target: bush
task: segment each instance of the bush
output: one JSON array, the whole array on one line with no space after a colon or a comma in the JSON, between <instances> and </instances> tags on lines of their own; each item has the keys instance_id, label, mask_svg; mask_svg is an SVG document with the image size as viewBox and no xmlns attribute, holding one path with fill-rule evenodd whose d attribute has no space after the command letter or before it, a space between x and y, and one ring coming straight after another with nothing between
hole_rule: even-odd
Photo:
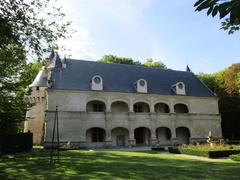
<instances>
[{"instance_id":1,"label":"bush","mask_svg":"<svg viewBox=\"0 0 240 180\"><path fill-rule=\"evenodd\" d=\"M227 157L234 154L239 154L240 152L240 150L224 150L222 151L209 151L208 154L209 152L209 157L212 158Z\"/></svg>"},{"instance_id":2,"label":"bush","mask_svg":"<svg viewBox=\"0 0 240 180\"><path fill-rule=\"evenodd\" d=\"M168 150L170 153L179 154L180 154L179 148L177 147L169 147Z\"/></svg>"},{"instance_id":3,"label":"bush","mask_svg":"<svg viewBox=\"0 0 240 180\"><path fill-rule=\"evenodd\" d=\"M182 146L171 148L169 148L169 152L172 153L185 154L199 156L207 157L211 158L228 157L229 155L236 154L240 153L240 147L238 146L225 146L227 145L221 146L219 145L212 147L208 145L195 145L197 146L191 145L187 145L189 146Z\"/></svg>"},{"instance_id":4,"label":"bush","mask_svg":"<svg viewBox=\"0 0 240 180\"><path fill-rule=\"evenodd\" d=\"M17 133L19 134L7 135L1 135L0 138L0 151L3 153L15 152L19 152L30 151L32 147L33 143L33 137L32 133Z\"/></svg>"},{"instance_id":5,"label":"bush","mask_svg":"<svg viewBox=\"0 0 240 180\"><path fill-rule=\"evenodd\" d=\"M240 161L240 154L236 154L228 156L231 157L229 158L235 161Z\"/></svg>"},{"instance_id":6,"label":"bush","mask_svg":"<svg viewBox=\"0 0 240 180\"><path fill-rule=\"evenodd\" d=\"M181 154L185 154L198 156L209 157L209 151L204 151L195 149L187 148L180 148L179 150Z\"/></svg>"}]
</instances>

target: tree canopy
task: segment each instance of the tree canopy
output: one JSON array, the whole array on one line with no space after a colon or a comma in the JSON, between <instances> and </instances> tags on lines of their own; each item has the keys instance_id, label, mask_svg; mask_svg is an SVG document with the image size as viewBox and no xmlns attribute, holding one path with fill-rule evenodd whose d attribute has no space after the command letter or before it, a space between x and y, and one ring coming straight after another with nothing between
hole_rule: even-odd
<instances>
[{"instance_id":1,"label":"tree canopy","mask_svg":"<svg viewBox=\"0 0 240 180\"><path fill-rule=\"evenodd\" d=\"M64 38L68 37L68 29L70 22L65 21L64 18L65 14L62 13L60 8L52 7L50 5L50 0L2 0L0 3L0 91L0 133L9 132L15 133L18 128L15 123L24 120L27 107L23 99L26 87L32 82L42 63L40 61L28 64L26 60L29 56L39 59L43 58L45 52L49 52L53 48L57 48L55 42L60 38Z\"/></svg>"},{"instance_id":2,"label":"tree canopy","mask_svg":"<svg viewBox=\"0 0 240 180\"><path fill-rule=\"evenodd\" d=\"M207 15L212 15L210 16L214 17L219 14L219 18L224 20L222 23L222 27L221 29L227 30L229 34L231 34L240 29L240 0L199 0L195 3L196 11L208 10L207 11Z\"/></svg>"},{"instance_id":3,"label":"tree canopy","mask_svg":"<svg viewBox=\"0 0 240 180\"><path fill-rule=\"evenodd\" d=\"M28 53L33 53L40 56L45 52L49 52L51 48L56 47L55 43L59 38L63 38L67 36L67 32L70 22L64 20L65 14L61 12L61 9L53 6L51 7L49 2L52 0L2 0L0 4L0 28L1 32L0 41L0 48L2 48L10 45L14 45L22 48L23 52Z\"/></svg>"},{"instance_id":4,"label":"tree canopy","mask_svg":"<svg viewBox=\"0 0 240 180\"><path fill-rule=\"evenodd\" d=\"M155 61L151 58L147 59L146 59L145 63L143 65L148 67L159 68L166 69L167 68L166 65L159 60L160 61L157 61L153 62Z\"/></svg>"},{"instance_id":5,"label":"tree canopy","mask_svg":"<svg viewBox=\"0 0 240 180\"><path fill-rule=\"evenodd\" d=\"M155 61L154 63L154 60L150 58L145 61L146 62L142 64L140 61L135 61L131 58L118 57L113 55L105 55L99 60L97 61L99 62L103 62L114 63L125 64L134 65L147 66L145 67L161 68L165 69L167 68L165 64L160 61Z\"/></svg>"},{"instance_id":6,"label":"tree canopy","mask_svg":"<svg viewBox=\"0 0 240 180\"><path fill-rule=\"evenodd\" d=\"M222 119L222 128L223 136L230 139L235 138L240 138L240 131L239 133L240 125L240 119L239 121L240 114L240 88L239 84L240 76L240 63L236 63L238 64L234 64L227 68L223 70L213 74L206 74L200 73L198 76L212 91L216 93L219 98L219 109Z\"/></svg>"},{"instance_id":7,"label":"tree canopy","mask_svg":"<svg viewBox=\"0 0 240 180\"><path fill-rule=\"evenodd\" d=\"M111 63L109 62L114 63L124 64L135 65L140 65L142 64L138 61L135 61L131 58L119 57L112 55L105 55L99 60L97 61L100 62L104 62L108 63L106 62Z\"/></svg>"}]
</instances>

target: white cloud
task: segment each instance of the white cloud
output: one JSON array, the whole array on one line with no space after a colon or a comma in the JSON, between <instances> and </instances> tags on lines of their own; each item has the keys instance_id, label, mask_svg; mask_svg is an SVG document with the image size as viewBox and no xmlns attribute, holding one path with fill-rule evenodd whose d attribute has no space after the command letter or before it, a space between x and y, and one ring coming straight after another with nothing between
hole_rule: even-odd
<instances>
[{"instance_id":1,"label":"white cloud","mask_svg":"<svg viewBox=\"0 0 240 180\"><path fill-rule=\"evenodd\" d=\"M70 54L71 58L82 59L86 59L90 60L94 58L95 56L95 55L93 51L94 44L90 38L89 35L88 30L84 29L85 28L78 27L73 25L72 27L78 32L72 34L72 37L69 39L60 39L58 43L60 47L60 55L65 56L63 55L69 56Z\"/></svg>"},{"instance_id":2,"label":"white cloud","mask_svg":"<svg viewBox=\"0 0 240 180\"><path fill-rule=\"evenodd\" d=\"M113 0L69 0L67 1L63 0L59 0L57 5L62 6L63 10L66 14L66 17L73 22L73 28L78 31L73 34L72 38L68 40L62 40L58 43L65 46L67 50L62 52L66 54L71 54L73 58L92 59L94 59L96 51L97 51L94 46L94 39L91 38L95 31L97 31L96 27L105 26L109 26L111 22L116 22L120 24L120 26L128 28L137 24L139 24L139 20L142 16L145 9L149 7L152 1L153 0L123 0L119 1Z\"/></svg>"}]
</instances>

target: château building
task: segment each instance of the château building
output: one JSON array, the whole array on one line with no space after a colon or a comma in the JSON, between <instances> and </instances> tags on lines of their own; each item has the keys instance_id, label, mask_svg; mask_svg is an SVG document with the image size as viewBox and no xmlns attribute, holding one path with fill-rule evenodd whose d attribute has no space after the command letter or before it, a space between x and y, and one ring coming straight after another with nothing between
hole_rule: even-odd
<instances>
[{"instance_id":1,"label":"ch\u00e2teau building","mask_svg":"<svg viewBox=\"0 0 240 180\"><path fill-rule=\"evenodd\" d=\"M221 119L218 108L218 99L191 71L177 71L168 69L152 68L140 66L122 64L106 63L69 59L60 59L57 53L53 53L48 61L47 65L40 71L34 81L29 87L31 90L31 94L25 97L28 101L35 104L27 113L25 124L25 131L30 130L33 134L34 144L43 144L47 146L51 145L56 107L58 107L59 131L60 144L73 144L79 147L109 147L120 146L153 145L158 144L162 145L181 144L185 144L196 142L205 141L210 130L214 137L221 137Z\"/></svg>"}]
</instances>

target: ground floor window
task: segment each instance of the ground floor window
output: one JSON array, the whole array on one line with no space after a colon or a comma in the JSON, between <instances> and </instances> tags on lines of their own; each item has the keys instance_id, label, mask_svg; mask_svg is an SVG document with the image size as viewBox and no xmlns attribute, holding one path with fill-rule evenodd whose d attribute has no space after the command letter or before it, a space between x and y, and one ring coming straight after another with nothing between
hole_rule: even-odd
<instances>
[{"instance_id":1,"label":"ground floor window","mask_svg":"<svg viewBox=\"0 0 240 180\"><path fill-rule=\"evenodd\" d=\"M93 128L92 131L92 139L91 137L92 142L104 142L105 136L105 131L103 129L99 128Z\"/></svg>"}]
</instances>

